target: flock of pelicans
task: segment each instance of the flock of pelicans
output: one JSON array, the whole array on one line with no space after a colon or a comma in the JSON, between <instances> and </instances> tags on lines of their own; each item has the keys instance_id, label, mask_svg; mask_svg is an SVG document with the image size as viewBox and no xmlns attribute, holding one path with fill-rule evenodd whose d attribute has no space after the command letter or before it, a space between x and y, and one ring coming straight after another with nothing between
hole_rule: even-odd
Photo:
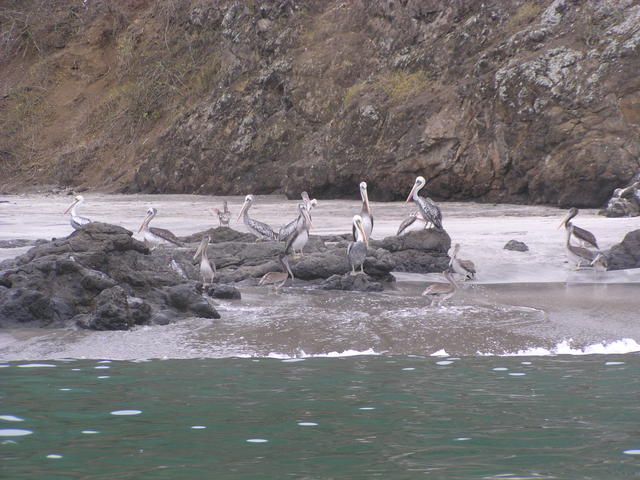
<instances>
[{"instance_id":1,"label":"flock of pelicans","mask_svg":"<svg viewBox=\"0 0 640 480\"><path fill-rule=\"evenodd\" d=\"M312 227L311 211L319 203L314 199L310 199L307 192L302 192L302 202L298 206L298 217L284 225L276 232L272 227L249 216L249 211L255 199L251 194L246 196L237 220L242 219L248 230L261 240L285 242L284 252L278 256L283 272L269 272L262 277L258 285L276 285L276 289L284 285L289 277L294 278L288 260L288 255L300 255L309 238L309 231ZM577 208L571 208L558 227L564 226L566 231L565 246L569 257L578 268L587 265L591 266L596 273L607 269L607 259L600 251L595 237L592 233L573 224L572 220L578 213ZM366 182L361 182L359 186L362 203L360 214L354 216L352 222L353 241L349 243L346 254L351 266L351 275L364 274L363 266L367 253L368 242L374 225L374 220L369 203ZM448 269L442 272L446 283L439 282L428 285L421 295L431 298L431 304L440 304L455 294L459 287L453 275L459 274L463 280L475 278L476 270L472 261L458 258L460 244L455 244L449 251L450 260ZM418 175L405 203L413 201L417 207L399 226L397 235L401 235L411 227L442 229L442 215L439 207L429 197L422 197L418 194L427 181ZM153 206L148 211L138 231L143 233L144 243L153 248L160 246L183 246L182 242L169 230L148 226L158 212ZM207 253L210 237L204 236L194 256L194 261L200 258L200 271L203 283L212 283L216 273L215 263L209 260ZM79 194L64 213L70 213L70 224L76 230L92 221L88 218L77 215L77 208L85 200ZM222 210L211 209L219 217L220 226L228 227L232 215L225 200ZM572 245L572 237L581 245Z\"/></svg>"}]
</instances>

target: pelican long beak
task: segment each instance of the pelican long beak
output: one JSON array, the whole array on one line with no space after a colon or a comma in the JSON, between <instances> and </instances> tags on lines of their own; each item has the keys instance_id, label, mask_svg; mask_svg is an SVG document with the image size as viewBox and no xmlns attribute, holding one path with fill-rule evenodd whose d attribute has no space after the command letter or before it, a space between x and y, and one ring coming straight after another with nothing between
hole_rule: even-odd
<instances>
[{"instance_id":1,"label":"pelican long beak","mask_svg":"<svg viewBox=\"0 0 640 480\"><path fill-rule=\"evenodd\" d=\"M368 214L371 215L371 212L369 203L368 194L367 190L364 190L363 193L364 201L366 208Z\"/></svg>"},{"instance_id":2,"label":"pelican long beak","mask_svg":"<svg viewBox=\"0 0 640 480\"><path fill-rule=\"evenodd\" d=\"M313 228L313 226L310 215L309 214L307 209L306 208L301 210L302 214L309 226L309 228Z\"/></svg>"},{"instance_id":3,"label":"pelican long beak","mask_svg":"<svg viewBox=\"0 0 640 480\"><path fill-rule=\"evenodd\" d=\"M69 213L74 206L79 203L79 200L75 199L70 206L65 210L63 214L65 214Z\"/></svg>"},{"instance_id":4,"label":"pelican long beak","mask_svg":"<svg viewBox=\"0 0 640 480\"><path fill-rule=\"evenodd\" d=\"M237 221L240 221L240 219L244 213L248 206L248 202L246 201L245 201L237 218Z\"/></svg>"},{"instance_id":5,"label":"pelican long beak","mask_svg":"<svg viewBox=\"0 0 640 480\"><path fill-rule=\"evenodd\" d=\"M151 218L151 214L147 214L147 215L143 221L139 228L138 233L140 233L148 222L149 222Z\"/></svg>"},{"instance_id":6,"label":"pelican long beak","mask_svg":"<svg viewBox=\"0 0 640 480\"><path fill-rule=\"evenodd\" d=\"M571 215L571 213L569 213L565 215L560 223L557 228L558 229L562 228L561 227L566 225L566 223L569 219Z\"/></svg>"},{"instance_id":7,"label":"pelican long beak","mask_svg":"<svg viewBox=\"0 0 640 480\"><path fill-rule=\"evenodd\" d=\"M201 242L193 257L194 262L203 251L206 247L206 242Z\"/></svg>"},{"instance_id":8,"label":"pelican long beak","mask_svg":"<svg viewBox=\"0 0 640 480\"><path fill-rule=\"evenodd\" d=\"M409 202L412 198L416 189L416 185L415 183L404 204L409 203Z\"/></svg>"},{"instance_id":9,"label":"pelican long beak","mask_svg":"<svg viewBox=\"0 0 640 480\"><path fill-rule=\"evenodd\" d=\"M358 223L357 227L359 230L364 240L365 245L369 245L367 236L363 226L361 223Z\"/></svg>"}]
</instances>

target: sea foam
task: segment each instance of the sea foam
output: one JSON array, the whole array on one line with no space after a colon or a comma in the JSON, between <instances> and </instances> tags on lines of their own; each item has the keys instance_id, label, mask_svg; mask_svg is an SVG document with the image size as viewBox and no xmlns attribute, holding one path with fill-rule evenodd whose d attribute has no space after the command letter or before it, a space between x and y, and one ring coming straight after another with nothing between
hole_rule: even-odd
<instances>
[{"instance_id":1,"label":"sea foam","mask_svg":"<svg viewBox=\"0 0 640 480\"><path fill-rule=\"evenodd\" d=\"M572 346L573 340L571 339L561 341L551 348L539 347L534 347L514 352L503 352L499 353L485 352L478 352L479 355L488 356L541 356L564 355L582 355L605 354L622 354L640 352L640 345L634 339L628 338L624 338L610 342L601 342L588 345L581 348Z\"/></svg>"}]
</instances>

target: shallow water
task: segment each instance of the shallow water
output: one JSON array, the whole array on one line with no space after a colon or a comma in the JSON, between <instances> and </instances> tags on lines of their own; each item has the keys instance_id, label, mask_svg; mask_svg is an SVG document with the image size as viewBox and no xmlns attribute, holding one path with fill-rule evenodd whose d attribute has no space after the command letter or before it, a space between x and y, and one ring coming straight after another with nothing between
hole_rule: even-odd
<instances>
[{"instance_id":1,"label":"shallow water","mask_svg":"<svg viewBox=\"0 0 640 480\"><path fill-rule=\"evenodd\" d=\"M459 357L377 356L342 358L311 358L303 360L249 359L206 359L135 362L60 361L29 363L12 361L3 371L3 391L0 427L3 478L92 479L245 479L320 478L324 479L507 478L629 478L637 476L640 468L637 395L640 388L640 358L634 354L579 357Z\"/></svg>"}]
</instances>

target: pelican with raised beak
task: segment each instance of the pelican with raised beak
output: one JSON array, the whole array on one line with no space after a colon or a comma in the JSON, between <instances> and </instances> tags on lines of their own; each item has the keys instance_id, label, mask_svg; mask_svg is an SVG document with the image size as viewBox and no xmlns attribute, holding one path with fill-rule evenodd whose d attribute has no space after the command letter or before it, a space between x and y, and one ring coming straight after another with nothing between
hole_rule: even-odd
<instances>
[{"instance_id":1,"label":"pelican with raised beak","mask_svg":"<svg viewBox=\"0 0 640 480\"><path fill-rule=\"evenodd\" d=\"M216 267L215 262L211 262L208 258L207 249L209 245L210 241L210 237L205 235L202 239L200 244L194 255L193 260L196 261L199 255L201 257L200 262L200 272L203 284L203 286L207 284L207 279L211 285L216 274Z\"/></svg>"}]
</instances>

